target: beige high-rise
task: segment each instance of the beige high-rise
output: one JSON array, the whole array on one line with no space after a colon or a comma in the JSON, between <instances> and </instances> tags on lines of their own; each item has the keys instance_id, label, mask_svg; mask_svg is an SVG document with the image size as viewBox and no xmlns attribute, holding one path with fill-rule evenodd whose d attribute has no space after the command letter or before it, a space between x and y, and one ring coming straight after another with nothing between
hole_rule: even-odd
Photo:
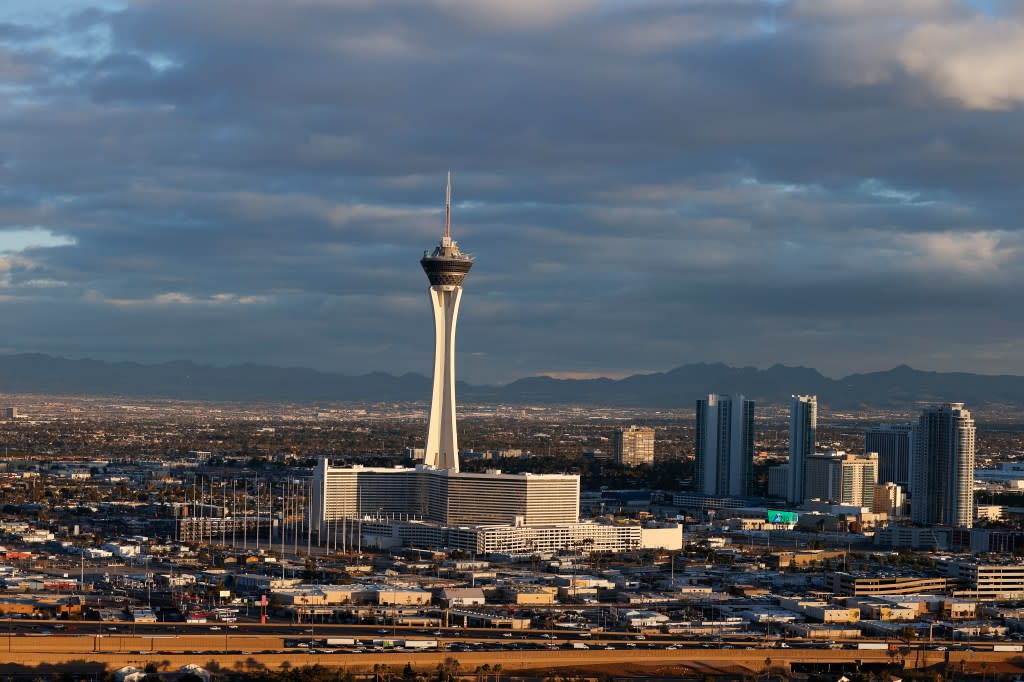
<instances>
[{"instance_id":1,"label":"beige high-rise","mask_svg":"<svg viewBox=\"0 0 1024 682\"><path fill-rule=\"evenodd\" d=\"M654 464L654 428L631 425L624 429L618 429L615 434L614 449L616 462L622 465L633 467Z\"/></svg>"}]
</instances>

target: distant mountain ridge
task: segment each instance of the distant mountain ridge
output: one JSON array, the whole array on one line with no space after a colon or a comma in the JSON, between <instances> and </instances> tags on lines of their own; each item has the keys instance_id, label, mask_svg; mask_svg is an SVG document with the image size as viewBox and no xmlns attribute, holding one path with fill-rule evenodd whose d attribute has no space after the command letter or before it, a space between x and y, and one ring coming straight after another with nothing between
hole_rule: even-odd
<instances>
[{"instance_id":1,"label":"distant mountain ridge","mask_svg":"<svg viewBox=\"0 0 1024 682\"><path fill-rule=\"evenodd\" d=\"M909 409L919 402L966 402L970 408L992 405L1024 410L1024 376L928 372L902 365L889 370L831 379L811 368L776 365L763 370L752 367L733 367L720 363L694 363L657 373L632 375L621 379L557 379L546 376L524 378L502 386L458 385L460 401L532 404L574 403L612 406L667 408L692 407L696 399L709 393L741 393L763 404L783 404L795 393L818 395L820 403L834 409L880 408ZM377 372L358 376L252 364L218 367L180 361L148 365L130 362L106 362L86 359L76 360L32 353L0 355L0 392L138 397L255 402L351 402L426 401L431 387L429 378L413 373L398 376Z\"/></svg>"}]
</instances>

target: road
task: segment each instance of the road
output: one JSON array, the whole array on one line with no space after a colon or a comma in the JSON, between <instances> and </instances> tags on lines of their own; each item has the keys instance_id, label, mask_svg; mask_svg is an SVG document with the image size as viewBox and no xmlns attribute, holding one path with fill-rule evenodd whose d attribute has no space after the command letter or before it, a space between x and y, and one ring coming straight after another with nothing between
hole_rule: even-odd
<instances>
[{"instance_id":1,"label":"road","mask_svg":"<svg viewBox=\"0 0 1024 682\"><path fill-rule=\"evenodd\" d=\"M169 635L44 635L0 636L0 647L7 646L3 662L18 665L73 665L94 662L113 668L128 664L143 665L148 663L182 665L188 662L234 668L277 668L314 663L356 670L370 670L377 664L400 667L408 663L418 670L430 670L447 658L456 658L463 670L473 670L476 666L501 664L507 672L533 670L619 668L640 669L673 667L703 673L739 671L763 672L768 664L774 669L789 670L793 664L828 664L852 666L867 664L892 665L920 668L947 663L958 668L961 660L966 671L978 671L996 664L1005 665L1020 661L1021 653L915 650L888 651L876 650L703 648L636 647L575 649L562 647L536 650L451 650L417 651L401 650L356 652L345 650L285 648L285 637L266 635L205 633Z\"/></svg>"},{"instance_id":2,"label":"road","mask_svg":"<svg viewBox=\"0 0 1024 682\"><path fill-rule=\"evenodd\" d=\"M41 635L85 635L167 637L201 636L206 635L218 637L271 636L290 639L340 637L363 639L434 639L454 645L463 645L470 642L480 642L503 648L526 645L545 645L575 642L596 646L651 648L665 648L672 646L697 649L724 646L738 648L775 648L783 642L777 638L728 635L717 638L687 638L677 635L651 634L641 636L631 633L613 631L594 633L569 630L517 630L421 627L337 624L239 623L235 624L215 623L198 624L79 621L56 621L7 619L6 624L0 619L0 637L8 633L18 636ZM913 646L934 650L968 648L982 650L991 649L992 641L965 647L963 642L936 639L930 642L918 642ZM825 642L795 639L786 639L786 648L829 648ZM838 640L838 646L855 647L857 642L880 640Z\"/></svg>"}]
</instances>

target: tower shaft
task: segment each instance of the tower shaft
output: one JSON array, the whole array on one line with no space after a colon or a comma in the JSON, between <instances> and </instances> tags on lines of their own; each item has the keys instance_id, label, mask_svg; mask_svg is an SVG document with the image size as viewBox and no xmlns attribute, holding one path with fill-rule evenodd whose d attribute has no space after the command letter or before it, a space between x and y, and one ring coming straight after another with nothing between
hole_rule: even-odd
<instances>
[{"instance_id":1,"label":"tower shaft","mask_svg":"<svg viewBox=\"0 0 1024 682\"><path fill-rule=\"evenodd\" d=\"M462 293L462 286L430 286L429 291L433 310L435 334L435 353L433 375L433 387L429 422L427 432L424 464L440 469L459 470L456 418L455 383L455 341L457 320Z\"/></svg>"}]
</instances>

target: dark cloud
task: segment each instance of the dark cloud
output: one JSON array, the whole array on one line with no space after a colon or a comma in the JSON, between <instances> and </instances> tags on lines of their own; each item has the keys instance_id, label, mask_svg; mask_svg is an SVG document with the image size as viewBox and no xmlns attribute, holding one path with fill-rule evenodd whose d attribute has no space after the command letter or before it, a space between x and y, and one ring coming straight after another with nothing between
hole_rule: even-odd
<instances>
[{"instance_id":1,"label":"dark cloud","mask_svg":"<svg viewBox=\"0 0 1024 682\"><path fill-rule=\"evenodd\" d=\"M5 349L136 360L255 361L345 371L428 371L432 335L419 253L438 238L444 170L456 173L455 237L479 259L468 281L459 336L462 376L478 383L543 372L630 372L701 360L766 365L777 361L813 365L834 374L896 365L1024 373L1024 316L1014 298L1024 284L1024 194L1021 64L1024 16L949 0L761 2L468 2L445 0L382 3L248 0L177 0L83 6L31 22L0 16L0 252L5 230L39 228L56 241L0 254L0 305L7 323Z\"/></svg>"}]
</instances>

